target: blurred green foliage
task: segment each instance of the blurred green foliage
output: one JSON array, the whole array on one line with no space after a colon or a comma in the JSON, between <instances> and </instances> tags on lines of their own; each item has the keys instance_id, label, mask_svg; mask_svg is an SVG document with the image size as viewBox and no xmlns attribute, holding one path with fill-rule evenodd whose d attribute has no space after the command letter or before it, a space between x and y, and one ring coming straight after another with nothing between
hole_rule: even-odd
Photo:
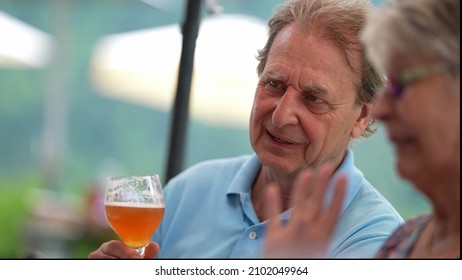
<instances>
[{"instance_id":1,"label":"blurred green foliage","mask_svg":"<svg viewBox=\"0 0 462 280\"><path fill-rule=\"evenodd\" d=\"M24 242L24 227L31 210L31 195L33 190L39 188L41 180L37 173L31 172L25 172L18 176L12 176L4 173L0 173L0 222L0 258L16 258L23 257L24 251L23 253L21 244Z\"/></svg>"}]
</instances>

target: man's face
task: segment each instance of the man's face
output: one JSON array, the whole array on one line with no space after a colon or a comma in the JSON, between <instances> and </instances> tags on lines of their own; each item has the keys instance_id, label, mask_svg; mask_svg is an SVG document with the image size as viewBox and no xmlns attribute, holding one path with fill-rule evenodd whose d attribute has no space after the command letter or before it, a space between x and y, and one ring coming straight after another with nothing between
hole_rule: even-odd
<instances>
[{"instance_id":1,"label":"man's face","mask_svg":"<svg viewBox=\"0 0 462 280\"><path fill-rule=\"evenodd\" d=\"M330 161L340 165L350 138L359 137L366 128L370 111L370 105L355 106L356 94L355 82L359 83L359 74L355 74L348 65L341 50L331 42L308 33L304 34L296 24L290 24L281 30L271 48L266 65L257 86L250 122L250 137L253 148L258 155L263 165L278 173L287 174L294 174L306 167L315 167L323 162ZM359 65L358 56L355 63Z\"/></svg>"}]
</instances>

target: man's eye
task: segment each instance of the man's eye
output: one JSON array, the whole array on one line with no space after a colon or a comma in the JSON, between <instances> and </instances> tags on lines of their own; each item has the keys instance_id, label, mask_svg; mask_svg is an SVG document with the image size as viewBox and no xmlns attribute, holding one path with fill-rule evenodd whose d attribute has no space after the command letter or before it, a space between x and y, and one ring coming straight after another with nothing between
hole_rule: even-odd
<instances>
[{"instance_id":1,"label":"man's eye","mask_svg":"<svg viewBox=\"0 0 462 280\"><path fill-rule=\"evenodd\" d=\"M279 82L275 81L271 81L270 80L269 85L273 87L277 87L281 84Z\"/></svg>"},{"instance_id":2,"label":"man's eye","mask_svg":"<svg viewBox=\"0 0 462 280\"><path fill-rule=\"evenodd\" d=\"M320 104L324 102L323 100L314 95L308 95L307 98L310 102L318 104Z\"/></svg>"},{"instance_id":3,"label":"man's eye","mask_svg":"<svg viewBox=\"0 0 462 280\"><path fill-rule=\"evenodd\" d=\"M265 87L267 91L273 94L284 94L285 90L285 88L284 84L278 81L274 80L269 80Z\"/></svg>"},{"instance_id":4,"label":"man's eye","mask_svg":"<svg viewBox=\"0 0 462 280\"><path fill-rule=\"evenodd\" d=\"M316 95L312 94L308 94L307 96L306 94L306 106L312 113L317 114L323 114L328 112L332 109L329 103L325 100L321 98L320 98Z\"/></svg>"}]
</instances>

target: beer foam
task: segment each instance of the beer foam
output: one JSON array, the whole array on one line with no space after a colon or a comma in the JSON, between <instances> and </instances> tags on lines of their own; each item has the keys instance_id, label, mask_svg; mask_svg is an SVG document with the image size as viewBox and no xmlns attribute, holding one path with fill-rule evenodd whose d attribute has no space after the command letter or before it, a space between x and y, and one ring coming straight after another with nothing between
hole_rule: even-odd
<instances>
[{"instance_id":1,"label":"beer foam","mask_svg":"<svg viewBox=\"0 0 462 280\"><path fill-rule=\"evenodd\" d=\"M165 208L165 206L152 204L146 203L128 202L106 202L105 205L106 206L126 207L135 208Z\"/></svg>"}]
</instances>

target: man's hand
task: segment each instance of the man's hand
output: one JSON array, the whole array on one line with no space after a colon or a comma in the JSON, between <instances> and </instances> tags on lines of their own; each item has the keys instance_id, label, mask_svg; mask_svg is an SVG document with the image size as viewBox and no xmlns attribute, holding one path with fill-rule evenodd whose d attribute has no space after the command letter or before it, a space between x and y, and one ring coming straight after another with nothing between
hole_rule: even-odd
<instances>
[{"instance_id":1,"label":"man's hand","mask_svg":"<svg viewBox=\"0 0 462 280\"><path fill-rule=\"evenodd\" d=\"M332 199L327 207L323 205L329 180L333 173L333 167L325 165L320 168L319 172L314 172L311 170L304 170L298 176L294 184L291 197L292 213L290 218L287 224L282 225L279 219L279 215L281 212L281 201L279 189L276 184L272 184L268 189L266 195L265 212L269 220L267 227L266 236L263 252L263 257L268 258L327 258L327 250L330 243L332 234L336 226L337 219L341 210L346 191L346 185L347 179L345 175L340 176L335 184L335 188Z\"/></svg>"},{"instance_id":2,"label":"man's hand","mask_svg":"<svg viewBox=\"0 0 462 280\"><path fill-rule=\"evenodd\" d=\"M145 250L144 256L140 255L136 250L126 245L122 242L117 240L111 240L113 241L106 242L101 245L99 249L89 254L88 258L93 259L147 259L156 257L160 249L158 244L154 242L149 243Z\"/></svg>"}]
</instances>

